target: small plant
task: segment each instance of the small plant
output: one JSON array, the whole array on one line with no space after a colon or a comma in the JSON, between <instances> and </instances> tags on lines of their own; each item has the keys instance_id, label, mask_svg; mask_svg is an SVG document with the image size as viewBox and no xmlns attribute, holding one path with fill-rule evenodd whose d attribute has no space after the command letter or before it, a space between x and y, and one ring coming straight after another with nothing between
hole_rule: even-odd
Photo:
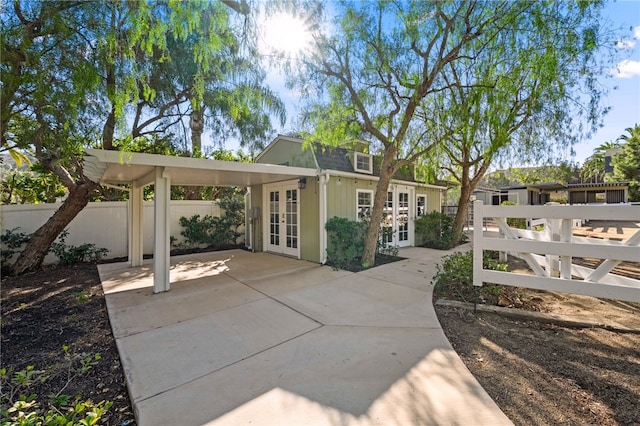
<instances>
[{"instance_id":1,"label":"small plant","mask_svg":"<svg viewBox=\"0 0 640 426\"><path fill-rule=\"evenodd\" d=\"M327 258L327 262L337 268L348 269L360 259L364 250L364 244L367 228L365 222L355 222L342 217L333 217L327 221L325 227L328 237Z\"/></svg>"},{"instance_id":2,"label":"small plant","mask_svg":"<svg viewBox=\"0 0 640 426\"><path fill-rule=\"evenodd\" d=\"M435 211L433 211L422 216L415 220L415 231L422 241L424 246L444 250L450 249L456 245L453 234L453 219L445 214Z\"/></svg>"},{"instance_id":3,"label":"small plant","mask_svg":"<svg viewBox=\"0 0 640 426\"><path fill-rule=\"evenodd\" d=\"M2 247L1 254L1 263L3 267L7 266L13 256L21 252L23 247L30 239L31 235L19 231L19 227L5 230L0 236L0 242Z\"/></svg>"},{"instance_id":4,"label":"small plant","mask_svg":"<svg viewBox=\"0 0 640 426\"><path fill-rule=\"evenodd\" d=\"M434 294L438 297L445 297L469 303L474 301L475 297L475 292L473 284L473 251L459 252L443 257L442 262L436 266L436 274L433 279L434 289ZM495 284L486 284L478 288L481 301L497 302L503 291L503 286ZM507 271L507 265L496 261L496 253L492 252L485 252L483 259L483 267L487 269L501 271Z\"/></svg>"},{"instance_id":5,"label":"small plant","mask_svg":"<svg viewBox=\"0 0 640 426\"><path fill-rule=\"evenodd\" d=\"M59 236L57 241L52 244L50 250L53 254L57 256L59 264L64 265L70 265L76 263L95 263L102 259L109 251L107 248L97 248L93 243L86 243L79 246L66 245L66 239L68 236L68 230L64 230Z\"/></svg>"},{"instance_id":6,"label":"small plant","mask_svg":"<svg viewBox=\"0 0 640 426\"><path fill-rule=\"evenodd\" d=\"M68 375L66 384L55 394L50 395L48 403L43 406L37 400L37 395L30 392L30 388L38 381L47 381L45 371L37 370L32 366L27 366L24 370L15 371L11 368L0 368L0 426L75 425L91 426L96 424L112 405L111 401L102 401L95 403L89 400L84 401L78 396L73 399L69 396L62 393L72 381L87 372L101 360L99 352L94 354L73 352L69 346L63 346L64 358L68 366Z\"/></svg>"}]
</instances>

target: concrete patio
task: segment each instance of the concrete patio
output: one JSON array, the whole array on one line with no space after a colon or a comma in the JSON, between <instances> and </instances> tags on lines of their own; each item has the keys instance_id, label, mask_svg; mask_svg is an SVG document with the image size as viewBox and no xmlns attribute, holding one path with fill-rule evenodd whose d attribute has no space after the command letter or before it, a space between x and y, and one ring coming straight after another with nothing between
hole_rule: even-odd
<instances>
[{"instance_id":1,"label":"concrete patio","mask_svg":"<svg viewBox=\"0 0 640 426\"><path fill-rule=\"evenodd\" d=\"M445 338L433 309L431 278L441 257L449 252L410 247L399 254L408 259L355 274L280 256L236 250L171 257L171 292L152 294L151 261L133 269L125 264L106 264L99 267L111 322L139 425L255 424L260 425L468 425L512 424L471 375Z\"/></svg>"}]
</instances>

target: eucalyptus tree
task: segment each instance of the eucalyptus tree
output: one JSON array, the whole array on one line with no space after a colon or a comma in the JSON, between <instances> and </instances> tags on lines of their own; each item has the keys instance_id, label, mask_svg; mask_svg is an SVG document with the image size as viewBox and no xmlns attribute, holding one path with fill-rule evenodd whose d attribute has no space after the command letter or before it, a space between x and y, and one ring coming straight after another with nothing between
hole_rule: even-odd
<instances>
[{"instance_id":1,"label":"eucalyptus tree","mask_svg":"<svg viewBox=\"0 0 640 426\"><path fill-rule=\"evenodd\" d=\"M342 2L335 6L332 22L324 26L325 34L315 34L315 49L307 59L298 78L291 81L310 94L306 120L311 138L328 143L338 143L346 138L361 137L372 140L380 151L382 162L363 259L364 266L374 265L376 243L388 186L393 175L403 166L433 155L460 132L459 120L450 123L442 118L453 116L442 110L456 108L454 96L477 96L476 103L497 102L502 98L535 110L543 108L542 99L524 100L508 93L510 88L524 88L531 92L544 91L538 86L552 81L560 99L565 93L563 84L570 86L572 81L557 81L568 74L548 72L539 68L528 70L516 63L518 59L531 63L519 49L535 44L552 50L544 66L552 69L564 66L552 59L569 59L594 50L595 40L589 39L598 35L597 4L587 3L571 4L549 2L509 1L413 1L403 2L378 1L374 2ZM510 142L509 133L525 126L516 124L521 114L534 115L525 109L514 112L503 105L493 120L500 120L509 127L492 129L494 140L469 140L495 146ZM553 44L557 42L569 50L562 56ZM544 74L542 78L527 78L527 72ZM485 125L479 116L474 127L485 129ZM508 78L514 67L520 74L517 78ZM464 69L466 74L456 77L454 73ZM580 32L587 27L593 27L588 33ZM567 26L573 23L579 24L577 28ZM541 125L553 124L538 120Z\"/></svg>"},{"instance_id":2,"label":"eucalyptus tree","mask_svg":"<svg viewBox=\"0 0 640 426\"><path fill-rule=\"evenodd\" d=\"M98 186L83 175L81 159L86 147L131 149L136 138L167 141L182 127L181 105L204 103L206 91L216 87L215 77L220 58L228 55L240 57L243 53L228 47L237 43L237 35L230 31L229 10L249 14L247 1L203 2L125 1L103 2L36 0L16 0L0 10L2 33L0 60L2 79L0 102L0 150L32 153L42 168L54 173L67 188L69 194L60 208L33 236L11 269L15 274L40 266L49 247L57 236L86 205ZM180 43L189 45L190 82L168 90L181 77L165 70L158 72L157 64L178 63L186 58L171 56L177 51L171 48ZM249 84L260 92L260 74L256 73ZM228 85L235 85L242 80L234 75L235 80ZM249 126L242 120L237 120L241 126ZM261 121L261 129L269 124Z\"/></svg>"}]
</instances>

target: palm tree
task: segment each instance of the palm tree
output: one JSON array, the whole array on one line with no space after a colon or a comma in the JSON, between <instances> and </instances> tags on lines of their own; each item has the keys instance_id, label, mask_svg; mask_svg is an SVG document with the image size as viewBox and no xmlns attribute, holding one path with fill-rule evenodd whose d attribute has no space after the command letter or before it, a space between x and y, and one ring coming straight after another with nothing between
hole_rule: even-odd
<instances>
[{"instance_id":1,"label":"palm tree","mask_svg":"<svg viewBox=\"0 0 640 426\"><path fill-rule=\"evenodd\" d=\"M583 181L598 182L603 182L605 177L605 159L607 150L612 149L619 148L620 145L616 142L607 141L595 148L593 154L585 160L580 173L581 178Z\"/></svg>"}]
</instances>

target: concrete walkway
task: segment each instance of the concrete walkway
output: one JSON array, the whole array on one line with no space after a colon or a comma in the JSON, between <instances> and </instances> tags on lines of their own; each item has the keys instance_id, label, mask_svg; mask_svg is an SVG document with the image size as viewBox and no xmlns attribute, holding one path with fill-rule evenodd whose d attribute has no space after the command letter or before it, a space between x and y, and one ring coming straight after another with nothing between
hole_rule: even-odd
<instances>
[{"instance_id":1,"label":"concrete walkway","mask_svg":"<svg viewBox=\"0 0 640 426\"><path fill-rule=\"evenodd\" d=\"M432 307L430 280L440 259L446 252L412 247L399 253L409 259L355 274L281 256L237 250L172 257L171 292L152 295L150 265L130 269L126 264L106 264L99 267L112 326L139 425L397 425L491 425L512 424L463 365L444 335Z\"/></svg>"}]
</instances>

